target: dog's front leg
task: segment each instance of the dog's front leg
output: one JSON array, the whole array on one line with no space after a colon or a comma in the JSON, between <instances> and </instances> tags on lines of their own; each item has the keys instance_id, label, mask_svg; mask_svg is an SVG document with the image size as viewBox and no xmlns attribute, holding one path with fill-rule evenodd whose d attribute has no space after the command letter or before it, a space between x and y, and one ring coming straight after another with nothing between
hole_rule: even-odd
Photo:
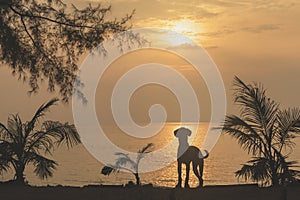
<instances>
[{"instance_id":1,"label":"dog's front leg","mask_svg":"<svg viewBox=\"0 0 300 200\"><path fill-rule=\"evenodd\" d=\"M182 168L182 163L180 162L178 162L177 170L178 172L178 182L176 186L177 187L181 188L181 184L182 180L181 176Z\"/></svg>"},{"instance_id":2,"label":"dog's front leg","mask_svg":"<svg viewBox=\"0 0 300 200\"><path fill-rule=\"evenodd\" d=\"M189 176L190 168L190 164L186 164L186 175L185 184L185 188L189 188L189 182L188 184L189 180Z\"/></svg>"}]
</instances>

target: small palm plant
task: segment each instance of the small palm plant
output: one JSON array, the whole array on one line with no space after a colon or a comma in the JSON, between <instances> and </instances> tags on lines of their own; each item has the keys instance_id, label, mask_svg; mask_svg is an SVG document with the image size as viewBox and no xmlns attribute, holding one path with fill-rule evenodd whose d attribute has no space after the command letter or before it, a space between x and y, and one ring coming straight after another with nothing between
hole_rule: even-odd
<instances>
[{"instance_id":1,"label":"small palm plant","mask_svg":"<svg viewBox=\"0 0 300 200\"><path fill-rule=\"evenodd\" d=\"M11 115L8 119L7 126L1 123L0 124L0 174L6 172L10 169L13 169L15 173L15 181L18 183L25 184L25 179L24 170L28 164L33 164L34 168L34 172L39 178L44 179L52 176L57 164L57 162L45 156L51 154L54 148L62 144L65 144L69 147L80 143L80 138L74 126L67 123L62 123L55 121L45 121L41 123L41 120L44 116L51 106L55 105L58 99L52 99L47 103L40 106L30 121L23 123L19 115Z\"/></svg>"},{"instance_id":2,"label":"small palm plant","mask_svg":"<svg viewBox=\"0 0 300 200\"><path fill-rule=\"evenodd\" d=\"M241 169L236 172L236 177L243 177L247 180L251 180L266 185L285 185L290 183L296 181L299 176L299 171L295 170L296 161L287 161L288 157L292 151L294 145L293 140L300 131L300 109L296 108L283 110L278 109L280 105L266 96L266 91L261 84L246 84L238 78L236 76L234 83L235 88L234 93L234 102L240 106L240 117L233 115L227 116L224 124L223 131L238 140L239 144L253 156L253 157L248 163L243 165Z\"/></svg>"},{"instance_id":3,"label":"small palm plant","mask_svg":"<svg viewBox=\"0 0 300 200\"><path fill-rule=\"evenodd\" d=\"M118 152L114 155L116 155L119 157L114 165L108 165L103 167L101 171L102 174L107 176L111 174L113 172L118 172L121 170L123 170L132 173L135 177L136 181L136 185L141 185L141 183L139 175L139 166L141 159L145 157L146 154L151 152L151 148L154 146L151 142L144 147L138 151L138 154L136 159L134 160L129 157L129 155L121 152Z\"/></svg>"}]
</instances>

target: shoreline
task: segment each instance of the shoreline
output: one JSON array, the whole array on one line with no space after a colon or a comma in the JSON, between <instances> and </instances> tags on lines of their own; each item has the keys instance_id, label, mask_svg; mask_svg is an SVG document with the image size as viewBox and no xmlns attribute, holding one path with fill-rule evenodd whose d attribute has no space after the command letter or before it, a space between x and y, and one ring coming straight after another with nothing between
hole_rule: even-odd
<instances>
[{"instance_id":1,"label":"shoreline","mask_svg":"<svg viewBox=\"0 0 300 200\"><path fill-rule=\"evenodd\" d=\"M299 198L300 194L300 185L285 187L277 187L259 188L256 184L234 185L224 185L206 186L202 188L194 188L186 189L162 187L154 187L150 185L140 186L139 187L135 186L109 185L91 185L82 187L66 186L44 186L40 187L9 184L0 183L0 193L1 199L9 200L7 199L15 200L19 199L32 200L36 199L51 200L66 200L70 199L74 200L105 199L117 200L138 199L146 200L163 199L177 200L194 199L217 200L248 200L252 199L259 200L295 200Z\"/></svg>"}]
</instances>

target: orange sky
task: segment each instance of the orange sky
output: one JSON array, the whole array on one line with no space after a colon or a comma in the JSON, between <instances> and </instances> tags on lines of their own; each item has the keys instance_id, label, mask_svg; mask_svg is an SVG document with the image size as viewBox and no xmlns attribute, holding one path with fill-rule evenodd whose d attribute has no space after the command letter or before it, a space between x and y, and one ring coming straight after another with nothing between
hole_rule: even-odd
<instances>
[{"instance_id":1,"label":"orange sky","mask_svg":"<svg viewBox=\"0 0 300 200\"><path fill-rule=\"evenodd\" d=\"M180 0L114 0L103 3L108 4L112 3L113 7L111 16L121 17L135 9L136 13L133 20L133 27L148 27L167 28L185 34L204 46L218 66L224 80L228 96L228 113L237 111L232 105L231 96L231 84L235 74L247 82L256 81L262 82L268 90L268 94L284 106L300 106L300 96L298 90L300 83L300 58L299 54L300 42L300 5L297 1L285 0L240 0L236 1L222 0L192 0L188 1ZM18 113L27 120L38 105L57 95L45 92L46 88L42 87L40 93L31 97L27 96L28 86L10 75L10 71L3 66L0 70L1 111L0 116L1 122L5 122L9 113ZM72 121L70 105L60 105L52 111L50 117L65 121ZM82 7L90 2L100 2L96 0L87 1L83 0L65 1ZM209 118L206 112L204 120Z\"/></svg>"}]
</instances>

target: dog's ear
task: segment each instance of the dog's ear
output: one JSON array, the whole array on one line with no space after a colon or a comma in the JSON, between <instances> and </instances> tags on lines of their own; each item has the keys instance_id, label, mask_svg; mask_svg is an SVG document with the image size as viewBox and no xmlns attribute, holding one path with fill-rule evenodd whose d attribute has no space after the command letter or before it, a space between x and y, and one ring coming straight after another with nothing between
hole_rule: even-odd
<instances>
[{"instance_id":1,"label":"dog's ear","mask_svg":"<svg viewBox=\"0 0 300 200\"><path fill-rule=\"evenodd\" d=\"M176 129L174 132L174 136L177 137L177 133L179 129Z\"/></svg>"},{"instance_id":2,"label":"dog's ear","mask_svg":"<svg viewBox=\"0 0 300 200\"><path fill-rule=\"evenodd\" d=\"M188 136L191 136L192 132L191 130L186 128L186 132Z\"/></svg>"}]
</instances>

